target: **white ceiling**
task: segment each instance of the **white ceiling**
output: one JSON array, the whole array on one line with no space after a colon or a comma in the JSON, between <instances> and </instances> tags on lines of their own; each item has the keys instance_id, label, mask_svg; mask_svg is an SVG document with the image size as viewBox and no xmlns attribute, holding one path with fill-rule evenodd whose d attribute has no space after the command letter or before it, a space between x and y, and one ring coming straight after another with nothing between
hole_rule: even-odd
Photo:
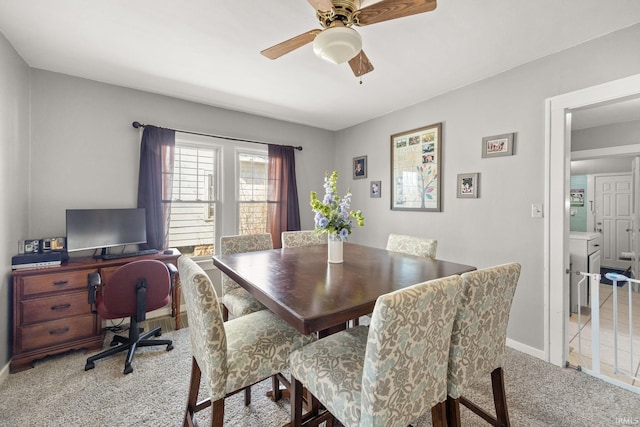
<instances>
[{"instance_id":1,"label":"white ceiling","mask_svg":"<svg viewBox=\"0 0 640 427\"><path fill-rule=\"evenodd\" d=\"M364 50L376 69L358 81L347 64L333 65L315 57L309 44L273 62L259 54L261 50L319 26L313 9L306 0L187 0L0 0L0 30L30 66L231 109L333 130L342 129L422 101L611 32L640 22L640 0L440 0L435 11L356 29L364 39Z\"/></svg>"}]
</instances>

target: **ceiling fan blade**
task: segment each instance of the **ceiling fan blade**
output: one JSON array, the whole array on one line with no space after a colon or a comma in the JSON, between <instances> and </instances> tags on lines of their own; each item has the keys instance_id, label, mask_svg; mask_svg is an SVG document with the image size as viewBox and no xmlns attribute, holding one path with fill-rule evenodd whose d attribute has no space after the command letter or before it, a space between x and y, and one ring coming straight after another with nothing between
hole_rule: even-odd
<instances>
[{"instance_id":1,"label":"ceiling fan blade","mask_svg":"<svg viewBox=\"0 0 640 427\"><path fill-rule=\"evenodd\" d=\"M435 9L437 5L437 0L384 0L361 9L357 12L356 25L363 26L413 15L431 11Z\"/></svg>"},{"instance_id":2,"label":"ceiling fan blade","mask_svg":"<svg viewBox=\"0 0 640 427\"><path fill-rule=\"evenodd\" d=\"M270 59L276 59L288 53L313 41L317 34L321 32L318 28L304 33L259 52L264 56Z\"/></svg>"},{"instance_id":3,"label":"ceiling fan blade","mask_svg":"<svg viewBox=\"0 0 640 427\"><path fill-rule=\"evenodd\" d=\"M333 9L333 5L331 1L332 0L308 0L309 3L318 11L323 12L327 12L332 10Z\"/></svg>"},{"instance_id":4,"label":"ceiling fan blade","mask_svg":"<svg viewBox=\"0 0 640 427\"><path fill-rule=\"evenodd\" d=\"M349 64L355 76L359 77L374 70L373 66L366 55L362 49L360 53L350 60L349 59Z\"/></svg>"}]
</instances>

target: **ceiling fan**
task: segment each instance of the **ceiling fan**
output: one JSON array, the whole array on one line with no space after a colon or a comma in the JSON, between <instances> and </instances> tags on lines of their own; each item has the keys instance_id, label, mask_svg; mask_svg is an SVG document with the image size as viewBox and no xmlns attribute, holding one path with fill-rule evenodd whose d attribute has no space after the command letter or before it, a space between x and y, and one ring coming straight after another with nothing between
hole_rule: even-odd
<instances>
[{"instance_id":1,"label":"ceiling fan","mask_svg":"<svg viewBox=\"0 0 640 427\"><path fill-rule=\"evenodd\" d=\"M436 8L436 0L383 0L362 8L360 0L308 0L315 10L319 22L323 29L314 29L299 35L261 51L261 54L270 59L276 59L288 53L309 43L313 42L316 55L331 62L339 64L348 61L353 72L357 78L375 69L362 49L362 40L360 34L351 26L364 26L417 14L431 11Z\"/></svg>"}]
</instances>

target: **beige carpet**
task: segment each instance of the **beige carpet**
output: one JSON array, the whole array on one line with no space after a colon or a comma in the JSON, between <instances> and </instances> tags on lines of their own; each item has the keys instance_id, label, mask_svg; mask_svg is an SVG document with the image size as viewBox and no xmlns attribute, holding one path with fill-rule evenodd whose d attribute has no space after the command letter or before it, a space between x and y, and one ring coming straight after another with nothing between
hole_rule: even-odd
<instances>
[{"instance_id":1,"label":"beige carpet","mask_svg":"<svg viewBox=\"0 0 640 427\"><path fill-rule=\"evenodd\" d=\"M191 359L188 328L163 334L174 341L174 350L168 352L162 347L140 349L133 361L134 372L123 376L124 354L96 362L95 369L84 372L86 353L74 352L37 362L34 369L11 375L0 387L0 426L181 426L189 379ZM511 349L507 349L506 382L509 409L513 426L608 426L640 424L640 396L574 370L555 367ZM234 395L226 401L225 426L280 426L289 421L289 402L286 398L275 404L264 395L271 388L268 380L254 387L252 406L243 407L242 394ZM470 397L483 405L491 405L489 381L478 387ZM470 426L488 425L463 408L463 425ZM431 425L429 414L416 420L415 427ZM209 425L209 409L198 418L201 426Z\"/></svg>"}]
</instances>

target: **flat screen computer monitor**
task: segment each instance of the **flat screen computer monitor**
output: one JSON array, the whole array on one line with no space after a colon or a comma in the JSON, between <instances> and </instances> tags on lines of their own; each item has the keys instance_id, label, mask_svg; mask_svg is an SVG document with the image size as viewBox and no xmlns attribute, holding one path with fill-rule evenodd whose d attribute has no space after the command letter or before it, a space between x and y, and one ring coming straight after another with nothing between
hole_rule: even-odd
<instances>
[{"instance_id":1,"label":"flat screen computer monitor","mask_svg":"<svg viewBox=\"0 0 640 427\"><path fill-rule=\"evenodd\" d=\"M123 209L66 209L67 248L69 252L94 249L102 249L103 254L107 248L133 244L143 244L147 242L146 233L146 220L144 208L127 208Z\"/></svg>"}]
</instances>

